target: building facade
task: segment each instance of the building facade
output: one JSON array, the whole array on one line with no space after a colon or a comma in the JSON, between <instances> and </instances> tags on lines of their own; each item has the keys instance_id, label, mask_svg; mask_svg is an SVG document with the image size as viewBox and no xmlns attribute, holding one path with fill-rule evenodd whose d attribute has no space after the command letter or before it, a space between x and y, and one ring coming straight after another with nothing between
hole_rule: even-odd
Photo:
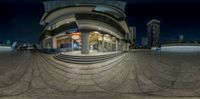
<instances>
[{"instance_id":1,"label":"building facade","mask_svg":"<svg viewBox=\"0 0 200 99\"><path fill-rule=\"evenodd\" d=\"M152 20L148 23L147 24L147 31L148 43L148 47L151 48L153 46L160 47L160 43L161 45L160 40L160 21L154 19Z\"/></svg>"},{"instance_id":2,"label":"building facade","mask_svg":"<svg viewBox=\"0 0 200 99\"><path fill-rule=\"evenodd\" d=\"M127 51L130 44L124 41L126 34L127 36L130 32L128 25L126 21L126 16L124 13L126 3L121 1L108 0L67 0L63 1L50 1L44 2L45 9L45 13L41 19L40 24L44 26L43 32L40 37L40 41L43 49L56 49L62 51L71 51L80 50L82 54L89 54L90 51L97 51L101 52L114 51Z\"/></svg>"},{"instance_id":3,"label":"building facade","mask_svg":"<svg viewBox=\"0 0 200 99\"><path fill-rule=\"evenodd\" d=\"M136 37L136 27L129 27L130 33L129 32L129 37L126 39L130 39L131 43L134 45L135 45Z\"/></svg>"}]
</instances>

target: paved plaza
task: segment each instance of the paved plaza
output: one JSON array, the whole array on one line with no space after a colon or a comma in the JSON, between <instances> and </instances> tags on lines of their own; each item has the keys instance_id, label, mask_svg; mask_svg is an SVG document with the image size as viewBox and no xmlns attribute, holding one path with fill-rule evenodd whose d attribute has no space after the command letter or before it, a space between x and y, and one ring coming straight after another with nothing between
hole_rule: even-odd
<instances>
[{"instance_id":1,"label":"paved plaza","mask_svg":"<svg viewBox=\"0 0 200 99\"><path fill-rule=\"evenodd\" d=\"M53 59L52 55L41 53L37 51L31 51L15 52L5 51L0 53L0 97L3 99L183 99L199 99L198 96L200 96L200 64L200 60L199 62L200 54L198 53L156 53L148 51L134 51L125 53L110 60L102 63L92 64L83 64L85 65L66 63Z\"/></svg>"}]
</instances>

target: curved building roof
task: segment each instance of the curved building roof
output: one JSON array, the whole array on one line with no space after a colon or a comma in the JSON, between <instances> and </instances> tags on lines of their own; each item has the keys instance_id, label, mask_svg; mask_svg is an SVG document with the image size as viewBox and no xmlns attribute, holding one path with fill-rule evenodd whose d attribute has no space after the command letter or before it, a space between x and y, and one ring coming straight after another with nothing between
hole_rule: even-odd
<instances>
[{"instance_id":1,"label":"curved building roof","mask_svg":"<svg viewBox=\"0 0 200 99\"><path fill-rule=\"evenodd\" d=\"M45 11L48 12L49 12L55 9L68 6L72 6L77 5L75 6L83 5L89 5L87 4L95 5L105 5L114 7L119 9L123 11L125 10L126 2L113 0L108 0L110 1L106 0L64 0L60 1L48 1L44 2L45 7Z\"/></svg>"}]
</instances>

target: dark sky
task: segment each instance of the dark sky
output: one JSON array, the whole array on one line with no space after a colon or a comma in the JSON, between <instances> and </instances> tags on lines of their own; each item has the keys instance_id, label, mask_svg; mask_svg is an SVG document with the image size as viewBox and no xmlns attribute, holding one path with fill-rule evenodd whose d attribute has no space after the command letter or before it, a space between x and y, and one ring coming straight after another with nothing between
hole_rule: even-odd
<instances>
[{"instance_id":1,"label":"dark sky","mask_svg":"<svg viewBox=\"0 0 200 99\"><path fill-rule=\"evenodd\" d=\"M128 17L129 22L133 25L137 27L137 34L138 40L139 42L141 37L145 37L147 31L146 24L149 20L154 19L159 19L161 22L161 40L166 42L167 41L173 41L177 40L179 35L183 33L185 40L200 40L200 2L192 0L181 0L182 2L175 0L174 1L170 0L161 2L157 0L150 0L155 2L149 2L146 0L143 1L145 2L133 2L128 4L126 13Z\"/></svg>"},{"instance_id":2,"label":"dark sky","mask_svg":"<svg viewBox=\"0 0 200 99\"><path fill-rule=\"evenodd\" d=\"M146 23L152 19L159 19L161 22L161 35L162 41L175 40L178 38L178 35L183 34L186 40L200 40L200 3L196 0L141 0L126 0L128 3L126 10L127 18L130 25L136 26L137 30L137 38L140 38L146 36L147 26L146 28ZM4 0L6 1L0 0L0 23L1 21L0 28L0 41L4 41L8 39L12 41L36 42L37 42L39 36L42 30L42 28L39 24L40 19L43 14L44 9L43 8L42 0ZM136 40L139 42L141 39Z\"/></svg>"},{"instance_id":3,"label":"dark sky","mask_svg":"<svg viewBox=\"0 0 200 99\"><path fill-rule=\"evenodd\" d=\"M0 19L0 23L1 21L0 28L0 41L4 41L9 39L9 40L13 41L28 42L37 42L40 34L42 30L42 28L39 24L40 19L44 12L43 8L43 4L40 2L31 2L25 1L17 2L11 2L11 0L7 0L9 1L0 1L0 14L1 12Z\"/></svg>"}]
</instances>

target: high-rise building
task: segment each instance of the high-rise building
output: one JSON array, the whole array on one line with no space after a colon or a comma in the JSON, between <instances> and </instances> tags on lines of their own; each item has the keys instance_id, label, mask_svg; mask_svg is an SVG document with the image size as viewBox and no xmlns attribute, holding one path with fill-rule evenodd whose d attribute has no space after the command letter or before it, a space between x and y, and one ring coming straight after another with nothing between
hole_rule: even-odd
<instances>
[{"instance_id":1,"label":"high-rise building","mask_svg":"<svg viewBox=\"0 0 200 99\"><path fill-rule=\"evenodd\" d=\"M136 27L129 27L130 33L129 32L129 37L127 39L131 40L131 42L134 46L135 45L136 37Z\"/></svg>"},{"instance_id":2,"label":"high-rise building","mask_svg":"<svg viewBox=\"0 0 200 99\"><path fill-rule=\"evenodd\" d=\"M142 37L142 45L143 47L147 47L148 43L148 38L146 37Z\"/></svg>"},{"instance_id":3,"label":"high-rise building","mask_svg":"<svg viewBox=\"0 0 200 99\"><path fill-rule=\"evenodd\" d=\"M147 23L147 32L148 42L148 46L149 48L153 46L155 46L159 47L160 45L160 21L155 19L151 20L151 21Z\"/></svg>"}]
</instances>

